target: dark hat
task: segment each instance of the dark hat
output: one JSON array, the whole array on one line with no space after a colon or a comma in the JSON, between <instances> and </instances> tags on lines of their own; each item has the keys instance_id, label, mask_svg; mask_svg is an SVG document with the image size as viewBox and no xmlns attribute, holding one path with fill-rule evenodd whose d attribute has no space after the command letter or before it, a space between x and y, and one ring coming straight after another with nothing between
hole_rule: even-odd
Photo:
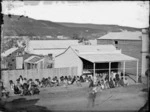
<instances>
[{"instance_id":1,"label":"dark hat","mask_svg":"<svg viewBox=\"0 0 150 112\"><path fill-rule=\"evenodd\" d=\"M149 59L150 59L150 54L145 57Z\"/></svg>"}]
</instances>

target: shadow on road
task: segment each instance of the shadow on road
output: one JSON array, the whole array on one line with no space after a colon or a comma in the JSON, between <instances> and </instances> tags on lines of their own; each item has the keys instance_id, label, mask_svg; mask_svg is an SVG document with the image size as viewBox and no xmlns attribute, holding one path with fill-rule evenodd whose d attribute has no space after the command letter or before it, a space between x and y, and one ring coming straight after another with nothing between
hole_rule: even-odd
<instances>
[{"instance_id":1,"label":"shadow on road","mask_svg":"<svg viewBox=\"0 0 150 112\"><path fill-rule=\"evenodd\" d=\"M21 98L17 99L12 100L14 101L8 102L4 102L1 106L1 111L4 112L36 112L34 111L39 112L52 112L52 111L47 109L46 107L35 105L39 99L32 99L28 100L25 98Z\"/></svg>"}]
</instances>

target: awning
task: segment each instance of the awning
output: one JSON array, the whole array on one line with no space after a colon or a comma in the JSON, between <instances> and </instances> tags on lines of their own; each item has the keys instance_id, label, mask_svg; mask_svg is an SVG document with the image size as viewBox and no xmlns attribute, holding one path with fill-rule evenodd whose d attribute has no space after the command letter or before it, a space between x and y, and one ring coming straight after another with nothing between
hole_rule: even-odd
<instances>
[{"instance_id":1,"label":"awning","mask_svg":"<svg viewBox=\"0 0 150 112\"><path fill-rule=\"evenodd\" d=\"M80 57L93 63L108 62L115 62L130 61L135 61L139 60L133 57L131 57L127 55L120 53L114 53L112 54L89 54L79 55Z\"/></svg>"},{"instance_id":2,"label":"awning","mask_svg":"<svg viewBox=\"0 0 150 112\"><path fill-rule=\"evenodd\" d=\"M43 58L36 56L32 56L30 57L23 62L30 63L34 63L34 64L39 62L39 61L43 59Z\"/></svg>"}]
</instances>

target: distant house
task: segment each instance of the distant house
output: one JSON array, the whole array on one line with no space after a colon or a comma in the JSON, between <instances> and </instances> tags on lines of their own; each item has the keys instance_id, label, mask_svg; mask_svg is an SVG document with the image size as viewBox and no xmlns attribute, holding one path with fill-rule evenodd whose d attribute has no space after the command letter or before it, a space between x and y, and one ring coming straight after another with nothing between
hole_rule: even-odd
<instances>
[{"instance_id":1,"label":"distant house","mask_svg":"<svg viewBox=\"0 0 150 112\"><path fill-rule=\"evenodd\" d=\"M1 54L2 59L4 57L6 57L10 55L19 49L17 48L19 47L14 47L12 48L11 48L7 50L2 53Z\"/></svg>"},{"instance_id":2,"label":"distant house","mask_svg":"<svg viewBox=\"0 0 150 112\"><path fill-rule=\"evenodd\" d=\"M79 76L83 74L83 73L88 71L89 72L93 74L101 72L109 72L109 74L111 70L124 72L125 74L125 67L126 62L131 61L137 62L138 60L138 59L131 57L127 55L121 53L121 50L117 50L114 45L79 45L77 46L71 46L65 51L61 54L56 56L55 59L54 67L56 68L67 67L78 67L78 74ZM135 65L138 65L138 63L136 64L135 62ZM138 70L137 73L138 75ZM138 66L137 67L138 69Z\"/></svg>"},{"instance_id":3,"label":"distant house","mask_svg":"<svg viewBox=\"0 0 150 112\"><path fill-rule=\"evenodd\" d=\"M44 58L37 56L31 56L25 60L24 61L24 69L44 69Z\"/></svg>"},{"instance_id":4,"label":"distant house","mask_svg":"<svg viewBox=\"0 0 150 112\"><path fill-rule=\"evenodd\" d=\"M110 44L115 45L117 49L121 49L123 54L125 54L136 58L139 59L139 74L141 74L141 61L142 57L141 53L142 47L142 33L140 31L134 32L124 31L122 32L111 32L97 39L97 44L100 45L105 45ZM134 74L136 71L136 67L135 62L128 62L126 65L126 72L129 73Z\"/></svg>"},{"instance_id":5,"label":"distant house","mask_svg":"<svg viewBox=\"0 0 150 112\"><path fill-rule=\"evenodd\" d=\"M46 69L53 68L53 64L54 62L52 57L53 56L49 54L48 56L44 56L32 55L26 59L24 61L24 69Z\"/></svg>"},{"instance_id":6,"label":"distant house","mask_svg":"<svg viewBox=\"0 0 150 112\"><path fill-rule=\"evenodd\" d=\"M28 68L29 64L33 63L32 64L36 63L34 64L41 62L41 60L44 60L43 65L43 67L41 67L42 68L52 68L53 66L53 61L51 57L50 56L46 56L44 57L39 55L33 54L31 54L24 52L24 48L12 48L8 50L1 54L1 69L4 70L9 70L24 69L32 69L31 66L29 67ZM38 57L40 57L39 61L38 58ZM38 65L37 68L40 68ZM37 62L32 62L35 61ZM25 61L25 65L24 63ZM31 58L33 59L30 59Z\"/></svg>"},{"instance_id":7,"label":"distant house","mask_svg":"<svg viewBox=\"0 0 150 112\"><path fill-rule=\"evenodd\" d=\"M25 51L29 53L41 55L44 55L53 54L53 56L57 55L65 51L69 46L74 45L78 45L78 43L79 45L78 40L29 40L31 41L27 41L26 46L26 47Z\"/></svg>"},{"instance_id":8,"label":"distant house","mask_svg":"<svg viewBox=\"0 0 150 112\"><path fill-rule=\"evenodd\" d=\"M21 55L24 55L24 48L19 48L16 47L9 49L1 54L1 58L2 62L1 60L2 64L1 62L2 68L0 69L7 69L12 70L16 69L17 65L16 67L16 61L19 59L17 57Z\"/></svg>"}]
</instances>

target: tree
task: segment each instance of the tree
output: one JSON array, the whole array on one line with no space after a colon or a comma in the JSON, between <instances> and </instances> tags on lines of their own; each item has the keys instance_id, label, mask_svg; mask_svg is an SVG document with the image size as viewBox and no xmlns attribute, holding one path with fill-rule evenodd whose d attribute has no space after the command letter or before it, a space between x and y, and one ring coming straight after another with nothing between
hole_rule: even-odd
<instances>
[{"instance_id":1,"label":"tree","mask_svg":"<svg viewBox=\"0 0 150 112\"><path fill-rule=\"evenodd\" d=\"M74 33L73 35L73 39L74 39L77 40L75 39L79 40L80 38L78 34Z\"/></svg>"}]
</instances>

